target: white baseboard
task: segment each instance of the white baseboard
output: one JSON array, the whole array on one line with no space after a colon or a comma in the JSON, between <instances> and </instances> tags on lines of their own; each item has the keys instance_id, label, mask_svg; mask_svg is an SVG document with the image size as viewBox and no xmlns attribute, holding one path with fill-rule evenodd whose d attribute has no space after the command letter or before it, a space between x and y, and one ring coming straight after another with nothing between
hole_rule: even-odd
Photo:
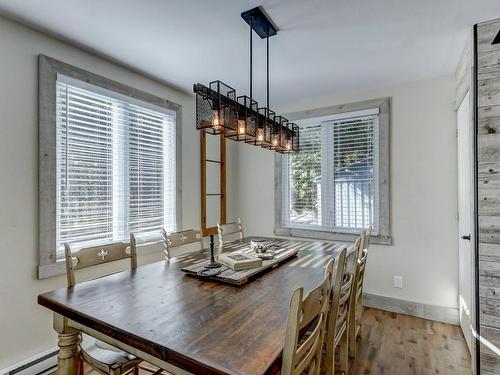
<instances>
[{"instance_id":1,"label":"white baseboard","mask_svg":"<svg viewBox=\"0 0 500 375\"><path fill-rule=\"evenodd\" d=\"M59 349L55 347L51 349L44 352L38 354L32 357L17 363L7 368L0 369L0 375L43 375L52 372L56 369L57 363L57 356Z\"/></svg>"},{"instance_id":2,"label":"white baseboard","mask_svg":"<svg viewBox=\"0 0 500 375\"><path fill-rule=\"evenodd\" d=\"M403 314L420 318L447 323L455 325L459 325L459 312L458 308L432 305L403 300L366 293L363 293L363 304L364 306L376 308L382 310Z\"/></svg>"}]
</instances>

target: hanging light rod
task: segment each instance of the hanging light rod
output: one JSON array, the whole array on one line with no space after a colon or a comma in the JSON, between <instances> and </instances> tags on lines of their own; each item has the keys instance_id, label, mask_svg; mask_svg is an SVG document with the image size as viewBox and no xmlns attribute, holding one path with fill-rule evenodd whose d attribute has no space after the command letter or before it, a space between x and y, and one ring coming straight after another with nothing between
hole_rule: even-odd
<instances>
[{"instance_id":1,"label":"hanging light rod","mask_svg":"<svg viewBox=\"0 0 500 375\"><path fill-rule=\"evenodd\" d=\"M196 95L196 126L198 130L213 134L219 134L231 140L240 141L284 154L291 154L299 152L299 127L282 116L278 116L269 107L269 38L277 34L278 29L261 6L241 13L241 16L250 27L250 97L245 95L237 96L234 89L220 81L212 81L207 87L199 83L193 86L193 90ZM266 39L266 89L266 107L259 107L257 102L253 98L253 32L257 33L262 39Z\"/></svg>"}]
</instances>

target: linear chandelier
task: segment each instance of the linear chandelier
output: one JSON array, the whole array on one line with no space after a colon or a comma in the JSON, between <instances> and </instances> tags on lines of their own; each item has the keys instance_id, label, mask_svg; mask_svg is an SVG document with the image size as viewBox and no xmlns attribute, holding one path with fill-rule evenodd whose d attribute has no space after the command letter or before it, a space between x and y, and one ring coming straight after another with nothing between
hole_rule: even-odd
<instances>
[{"instance_id":1,"label":"linear chandelier","mask_svg":"<svg viewBox=\"0 0 500 375\"><path fill-rule=\"evenodd\" d=\"M231 140L240 141L284 154L293 154L299 152L299 127L294 123L288 121L285 117L276 115L269 107L269 38L277 34L278 30L261 7L257 7L240 14L250 27L250 96L237 96L235 90L231 87L218 80L211 82L208 87L198 83L194 85L193 90L196 95L196 126L198 130L213 134L219 134ZM262 39L266 39L267 47L267 100L266 107L259 107L257 102L253 98L253 32L257 33Z\"/></svg>"}]
</instances>

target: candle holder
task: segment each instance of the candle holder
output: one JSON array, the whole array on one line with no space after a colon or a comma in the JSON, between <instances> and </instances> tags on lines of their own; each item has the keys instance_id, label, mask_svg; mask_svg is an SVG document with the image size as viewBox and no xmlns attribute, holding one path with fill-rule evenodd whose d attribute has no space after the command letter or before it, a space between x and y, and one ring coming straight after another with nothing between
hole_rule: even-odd
<instances>
[{"instance_id":1,"label":"candle holder","mask_svg":"<svg viewBox=\"0 0 500 375\"><path fill-rule=\"evenodd\" d=\"M212 235L210 235L210 263L205 266L205 268L209 268L210 269L214 268L218 268L222 266L221 264L215 261L214 246L214 236Z\"/></svg>"}]
</instances>

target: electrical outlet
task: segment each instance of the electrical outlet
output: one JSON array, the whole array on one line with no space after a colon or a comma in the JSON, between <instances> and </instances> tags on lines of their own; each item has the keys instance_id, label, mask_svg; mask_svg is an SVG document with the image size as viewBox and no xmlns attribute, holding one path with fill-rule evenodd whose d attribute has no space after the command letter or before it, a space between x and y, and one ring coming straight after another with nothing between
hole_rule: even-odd
<instances>
[{"instance_id":1,"label":"electrical outlet","mask_svg":"<svg viewBox=\"0 0 500 375\"><path fill-rule=\"evenodd\" d=\"M394 276L394 287L397 288L403 288L403 277L401 276Z\"/></svg>"}]
</instances>

